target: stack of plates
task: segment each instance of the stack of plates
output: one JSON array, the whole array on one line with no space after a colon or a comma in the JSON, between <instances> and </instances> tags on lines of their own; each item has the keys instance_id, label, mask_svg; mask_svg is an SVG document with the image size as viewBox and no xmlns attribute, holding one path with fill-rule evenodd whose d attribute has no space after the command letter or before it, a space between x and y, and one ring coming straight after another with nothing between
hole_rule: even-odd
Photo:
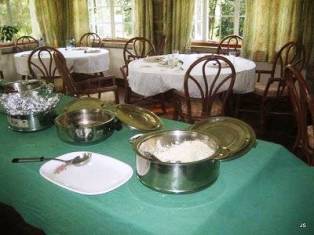
<instances>
[{"instance_id":1,"label":"stack of plates","mask_svg":"<svg viewBox=\"0 0 314 235\"><path fill-rule=\"evenodd\" d=\"M201 133L215 136L217 138L219 146L220 146L223 154L218 158L221 160L230 160L241 156L250 150L256 143L256 136L254 130L247 124L241 120L229 117L213 117L206 120L197 123L191 126L189 129L190 130L196 131Z\"/></svg>"}]
</instances>

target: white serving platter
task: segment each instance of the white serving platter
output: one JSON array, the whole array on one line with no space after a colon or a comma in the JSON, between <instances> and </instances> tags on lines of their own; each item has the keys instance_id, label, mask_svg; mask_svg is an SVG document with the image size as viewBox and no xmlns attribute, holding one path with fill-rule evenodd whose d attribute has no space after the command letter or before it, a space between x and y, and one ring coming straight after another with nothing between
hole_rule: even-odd
<instances>
[{"instance_id":1,"label":"white serving platter","mask_svg":"<svg viewBox=\"0 0 314 235\"><path fill-rule=\"evenodd\" d=\"M91 159L85 164L81 166L69 165L61 171L63 163L55 160L51 160L41 166L39 170L40 175L49 181L59 186L80 194L91 195L103 194L113 190L124 184L131 178L133 171L131 167L127 164L111 157L93 152ZM69 160L79 155L82 156L84 152L72 152L56 157L60 159Z\"/></svg>"}]
</instances>

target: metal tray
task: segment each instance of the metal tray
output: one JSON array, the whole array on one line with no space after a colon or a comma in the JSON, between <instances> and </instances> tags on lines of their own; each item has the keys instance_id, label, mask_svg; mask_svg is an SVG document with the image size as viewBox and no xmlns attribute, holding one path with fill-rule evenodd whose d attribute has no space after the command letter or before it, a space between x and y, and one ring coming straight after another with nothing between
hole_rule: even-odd
<instances>
[{"instance_id":1,"label":"metal tray","mask_svg":"<svg viewBox=\"0 0 314 235\"><path fill-rule=\"evenodd\" d=\"M206 120L197 123L193 125L188 129L192 130L197 131L204 134L210 134L214 136L218 139L220 147L226 152L218 159L223 160L230 160L241 156L248 151L255 145L256 141L256 137L253 129L247 124L241 120L229 117L213 117Z\"/></svg>"}]
</instances>

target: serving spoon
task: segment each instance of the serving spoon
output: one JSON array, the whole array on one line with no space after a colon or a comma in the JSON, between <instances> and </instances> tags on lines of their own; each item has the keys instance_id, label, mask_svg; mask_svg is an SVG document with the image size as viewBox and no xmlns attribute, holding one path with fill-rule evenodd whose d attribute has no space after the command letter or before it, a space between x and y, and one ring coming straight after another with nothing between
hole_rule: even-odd
<instances>
[{"instance_id":1,"label":"serving spoon","mask_svg":"<svg viewBox=\"0 0 314 235\"><path fill-rule=\"evenodd\" d=\"M43 157L25 158L16 158L12 159L11 163L21 163L38 162L52 160L60 161L65 163L67 165L73 164L74 165L80 166L86 164L90 159L92 155L91 153L84 153L82 157L81 156L77 156L71 159L67 160L60 159L56 158Z\"/></svg>"}]
</instances>

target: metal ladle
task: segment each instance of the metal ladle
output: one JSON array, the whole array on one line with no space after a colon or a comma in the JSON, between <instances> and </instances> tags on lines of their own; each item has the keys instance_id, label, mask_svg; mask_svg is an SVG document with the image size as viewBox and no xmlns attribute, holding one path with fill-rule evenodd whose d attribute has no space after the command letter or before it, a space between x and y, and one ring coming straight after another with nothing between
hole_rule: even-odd
<instances>
[{"instance_id":1,"label":"metal ladle","mask_svg":"<svg viewBox=\"0 0 314 235\"><path fill-rule=\"evenodd\" d=\"M56 158L43 157L25 158L16 158L12 159L11 163L21 163L38 162L52 160L54 160L63 162L67 165L74 164L72 165L80 166L86 164L90 159L92 155L91 153L84 153L82 157L81 156L77 156L71 159L67 160L60 159Z\"/></svg>"}]
</instances>

